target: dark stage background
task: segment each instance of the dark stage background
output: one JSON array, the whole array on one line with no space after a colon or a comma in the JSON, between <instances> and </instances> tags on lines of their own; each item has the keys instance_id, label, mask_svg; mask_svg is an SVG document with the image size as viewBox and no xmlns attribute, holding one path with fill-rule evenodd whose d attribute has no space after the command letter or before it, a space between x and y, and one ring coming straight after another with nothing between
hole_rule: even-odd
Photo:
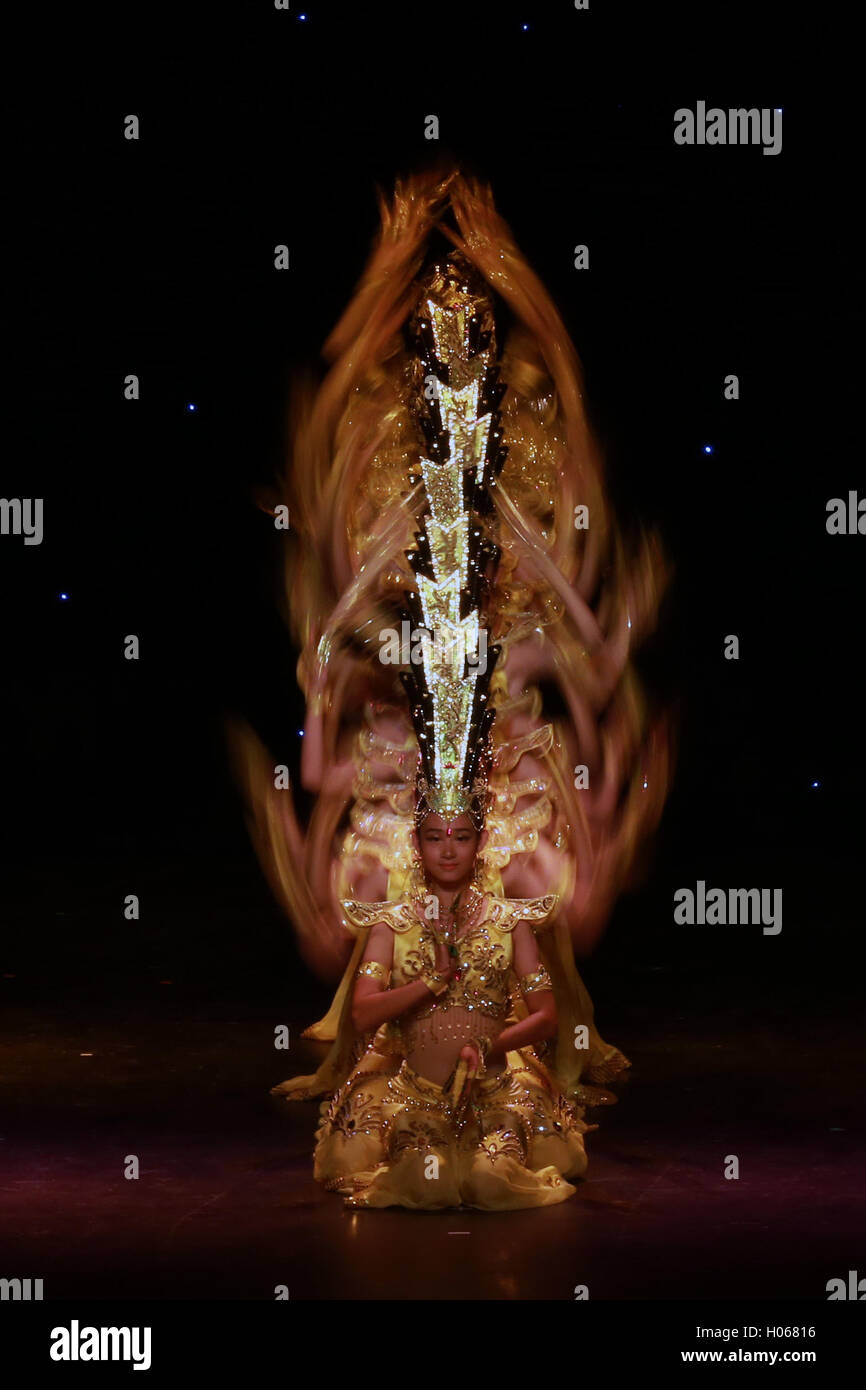
<instances>
[{"instance_id":1,"label":"dark stage background","mask_svg":"<svg viewBox=\"0 0 866 1390\"><path fill-rule=\"evenodd\" d=\"M242 8L209 24L215 53L151 17L103 65L91 59L53 90L47 70L15 109L10 179L21 180L9 279L25 293L26 315L9 381L19 444L5 454L3 496L45 498L44 543L0 539L4 595L2 968L6 1238L2 1274L44 1275L52 1296L267 1299L280 1281L297 1297L569 1298L580 1281L599 1299L825 1298L826 1280L863 1265L862 1188L862 536L827 536L826 501L863 485L858 352L862 329L853 88L805 92L780 61L711 78L700 48L653 74L639 61L644 30L632 31L633 66L618 62L618 11L580 16L564 5L362 12L312 4L307 18ZM273 1052L273 1027L318 1019L330 990L305 970L253 856L225 757L223 718L241 713L296 771L302 718L293 649L278 612L279 552L271 522L254 504L282 457L288 382L318 351L352 294L378 226L375 187L447 154L491 181L498 207L561 310L586 370L586 394L620 521L657 523L676 568L658 634L638 658L649 690L681 707L678 772L641 889L623 898L585 971L601 1031L634 1061L632 1081L589 1140L589 1180L563 1209L458 1220L474 1234L455 1263L447 1216L424 1218L426 1257L416 1258L419 1218L398 1212L351 1217L311 1180L315 1107L281 1106L267 1091L314 1055ZM696 103L784 108L784 150L676 147L672 112ZM672 892L701 878L709 885L783 888L784 930L675 926ZM124 1154L142 1154L142 1180L122 1180ZM741 1181L720 1178L726 1153L741 1155ZM291 246L291 271L273 270L274 244ZM124 921L125 894L141 895L141 921ZM142 400L123 401L123 378L140 375ZM723 660L723 637L740 634L741 660ZM140 115L142 139L122 139L126 113ZM141 636L141 660L123 660L125 634ZM572 268L574 244L589 244L590 271ZM741 400L723 400L723 377L740 376ZM442 122L437 145L422 138L428 112Z\"/></svg>"}]
</instances>

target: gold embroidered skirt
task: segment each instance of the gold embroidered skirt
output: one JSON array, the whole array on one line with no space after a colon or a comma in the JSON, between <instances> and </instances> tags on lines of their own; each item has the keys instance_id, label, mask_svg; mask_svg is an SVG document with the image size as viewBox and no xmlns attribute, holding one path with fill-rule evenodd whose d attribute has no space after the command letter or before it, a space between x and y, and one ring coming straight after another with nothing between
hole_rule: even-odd
<instances>
[{"instance_id":1,"label":"gold embroidered skirt","mask_svg":"<svg viewBox=\"0 0 866 1390\"><path fill-rule=\"evenodd\" d=\"M582 1135L598 1126L584 1124L582 1109L569 1101L556 1086L551 1074L520 1052L508 1052L506 1068L474 1083L468 1103L455 1110L448 1090L416 1073L404 1058L398 1069L391 1059L368 1051L333 1097L321 1105L321 1119L316 1138L314 1177L327 1187L343 1194L349 1207L402 1207L429 1210L463 1206L491 1211L551 1205L568 1199L577 1189L565 1179L584 1175L588 1164Z\"/></svg>"}]
</instances>

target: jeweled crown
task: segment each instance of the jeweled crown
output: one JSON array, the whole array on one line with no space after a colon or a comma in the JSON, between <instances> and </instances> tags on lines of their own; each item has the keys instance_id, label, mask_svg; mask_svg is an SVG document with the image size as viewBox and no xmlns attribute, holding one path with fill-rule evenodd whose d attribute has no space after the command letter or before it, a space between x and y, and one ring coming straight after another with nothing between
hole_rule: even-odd
<instances>
[{"instance_id":1,"label":"jeweled crown","mask_svg":"<svg viewBox=\"0 0 866 1390\"><path fill-rule=\"evenodd\" d=\"M406 592L404 616L422 636L421 660L402 673L420 751L416 790L416 826L432 811L449 820L466 813L480 829L489 802L487 783L492 765L490 680L500 649L488 645L485 615L501 552L496 540L495 509L489 492L507 457L499 405L506 387L499 380L493 303L485 281L459 252L432 266L418 285L418 298L407 329L413 357L408 377L408 406L418 434L419 461L411 482L424 484L414 548L405 553L415 576L415 588Z\"/></svg>"}]
</instances>

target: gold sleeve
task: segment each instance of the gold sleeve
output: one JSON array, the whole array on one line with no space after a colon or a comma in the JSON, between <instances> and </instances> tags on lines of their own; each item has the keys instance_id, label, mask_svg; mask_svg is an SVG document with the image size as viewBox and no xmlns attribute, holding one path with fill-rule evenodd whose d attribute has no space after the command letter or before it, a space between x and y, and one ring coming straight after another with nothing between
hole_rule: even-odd
<instances>
[{"instance_id":1,"label":"gold sleeve","mask_svg":"<svg viewBox=\"0 0 866 1390\"><path fill-rule=\"evenodd\" d=\"M529 899L517 899L493 897L490 904L488 919L499 931L512 931L519 921L526 920L529 924L535 936L552 924L554 912L559 902L559 894L551 894Z\"/></svg>"},{"instance_id":2,"label":"gold sleeve","mask_svg":"<svg viewBox=\"0 0 866 1390\"><path fill-rule=\"evenodd\" d=\"M537 935L551 926L555 910L559 902L559 894L550 894L523 903L523 920L529 921L533 933Z\"/></svg>"},{"instance_id":3,"label":"gold sleeve","mask_svg":"<svg viewBox=\"0 0 866 1390\"><path fill-rule=\"evenodd\" d=\"M408 931L418 920L409 901L404 899L395 901L361 902L354 900L339 900L343 913L343 925L355 935L359 929L369 928L380 923L387 925L394 931L400 933Z\"/></svg>"}]
</instances>

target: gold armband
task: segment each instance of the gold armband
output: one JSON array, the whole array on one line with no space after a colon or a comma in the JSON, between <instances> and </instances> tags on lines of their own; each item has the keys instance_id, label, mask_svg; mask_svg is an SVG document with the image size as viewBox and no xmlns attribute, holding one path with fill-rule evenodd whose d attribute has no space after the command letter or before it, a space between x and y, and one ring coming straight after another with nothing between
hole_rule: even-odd
<instances>
[{"instance_id":1,"label":"gold armband","mask_svg":"<svg viewBox=\"0 0 866 1390\"><path fill-rule=\"evenodd\" d=\"M553 988L551 978L546 968L542 966L535 971L521 978L519 982L520 990L524 996L544 990L549 990Z\"/></svg>"},{"instance_id":2,"label":"gold armband","mask_svg":"<svg viewBox=\"0 0 866 1390\"><path fill-rule=\"evenodd\" d=\"M371 960L363 963L357 970L356 975L357 978L370 978L383 981L387 985L389 978L390 972L386 966L379 962Z\"/></svg>"}]
</instances>

